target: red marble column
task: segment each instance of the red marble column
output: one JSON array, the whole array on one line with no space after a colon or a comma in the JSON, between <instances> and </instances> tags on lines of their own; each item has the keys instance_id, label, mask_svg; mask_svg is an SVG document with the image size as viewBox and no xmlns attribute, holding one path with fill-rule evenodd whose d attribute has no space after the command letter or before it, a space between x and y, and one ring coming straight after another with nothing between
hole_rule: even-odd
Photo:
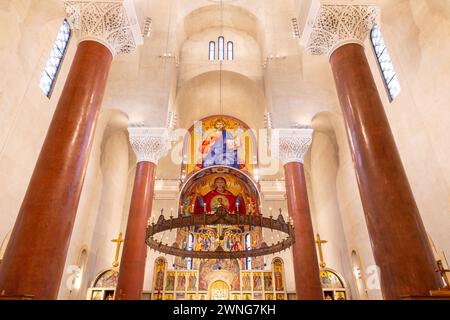
<instances>
[{"instance_id":1,"label":"red marble column","mask_svg":"<svg viewBox=\"0 0 450 320\"><path fill-rule=\"evenodd\" d=\"M331 56L330 61L345 122L350 146L356 171L359 189L376 262L381 270L381 287L385 299L399 299L403 296L428 295L430 290L438 288L439 279L435 269L435 262L425 230L397 148L363 48L357 44L347 44L337 49Z\"/></svg>"},{"instance_id":2,"label":"red marble column","mask_svg":"<svg viewBox=\"0 0 450 320\"><path fill-rule=\"evenodd\" d=\"M303 164L299 162L291 162L284 165L287 200L289 213L293 220L295 231L295 242L292 249L293 253L295 283L298 300L323 300L323 294L320 277L320 273L317 255L314 235L309 205L305 178Z\"/></svg>"},{"instance_id":3,"label":"red marble column","mask_svg":"<svg viewBox=\"0 0 450 320\"><path fill-rule=\"evenodd\" d=\"M35 299L53 299L57 297L66 257L86 170L96 124L102 101L109 71L113 56L105 46L97 42L85 41L79 44L78 48L38 159L15 224L0 270L0 295L9 296L31 296Z\"/></svg>"},{"instance_id":4,"label":"red marble column","mask_svg":"<svg viewBox=\"0 0 450 320\"><path fill-rule=\"evenodd\" d=\"M115 296L115 300L140 300L143 288L145 272L145 265L147 253L146 236L146 229L148 220L151 215L154 190L154 183L156 168L154 163L145 161L138 162L136 172L127 226L124 243L124 247L121 260L118 283Z\"/></svg>"}]
</instances>

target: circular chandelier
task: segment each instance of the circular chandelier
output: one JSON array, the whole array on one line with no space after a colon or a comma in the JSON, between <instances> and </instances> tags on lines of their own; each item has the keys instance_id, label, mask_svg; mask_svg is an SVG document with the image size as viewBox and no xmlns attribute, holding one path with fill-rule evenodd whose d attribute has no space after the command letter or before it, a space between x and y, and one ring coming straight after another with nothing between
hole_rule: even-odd
<instances>
[{"instance_id":1,"label":"circular chandelier","mask_svg":"<svg viewBox=\"0 0 450 320\"><path fill-rule=\"evenodd\" d=\"M149 223L147 227L146 242L150 248L165 254L187 258L208 259L236 259L250 257L256 257L268 255L280 252L291 247L295 240L293 224L285 221L281 213L276 220L271 217L263 217L261 214L256 216L243 214L229 213L223 206L213 214L198 214L184 217L180 216L176 218L165 219L164 215L161 213L156 223ZM178 247L177 242L170 246L154 239L154 236L162 232L198 226L209 226L212 225L240 225L252 227L259 227L279 231L287 234L287 238L269 246L263 242L260 248L242 251L225 251L220 243L214 251L195 251L182 249Z\"/></svg>"}]
</instances>

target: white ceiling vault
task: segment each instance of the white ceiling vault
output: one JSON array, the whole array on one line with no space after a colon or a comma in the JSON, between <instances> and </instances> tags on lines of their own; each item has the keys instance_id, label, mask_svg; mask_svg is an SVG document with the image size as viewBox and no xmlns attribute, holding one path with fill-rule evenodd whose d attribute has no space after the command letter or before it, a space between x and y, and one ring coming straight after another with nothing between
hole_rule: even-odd
<instances>
[{"instance_id":1,"label":"white ceiling vault","mask_svg":"<svg viewBox=\"0 0 450 320\"><path fill-rule=\"evenodd\" d=\"M115 57L106 92L104 107L119 109L128 114L131 123L142 123L156 127L165 126L168 112L176 112L179 127L189 128L194 121L206 116L220 113L234 115L256 129L264 127L264 114L272 111L274 127L290 127L300 124L309 124L316 113L328 110L337 110L337 100L330 69L325 57L313 57L304 52L297 39L292 36L291 19L297 17L298 0L234 0L221 2L212 0L134 0L142 29L147 18L151 18L150 35L144 38L144 44L131 54ZM219 61L210 62L208 58L208 42L224 35L226 41L233 41L235 48L235 60L223 62L221 73ZM223 102L220 108L220 86L222 86Z\"/></svg>"}]
</instances>

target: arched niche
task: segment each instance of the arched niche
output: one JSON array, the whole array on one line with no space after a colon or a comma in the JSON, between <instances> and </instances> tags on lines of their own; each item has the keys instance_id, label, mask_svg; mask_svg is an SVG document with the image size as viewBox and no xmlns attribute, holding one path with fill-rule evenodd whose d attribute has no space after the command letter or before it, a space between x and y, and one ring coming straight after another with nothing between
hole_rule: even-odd
<instances>
[{"instance_id":1,"label":"arched niche","mask_svg":"<svg viewBox=\"0 0 450 320\"><path fill-rule=\"evenodd\" d=\"M246 123L236 118L226 115L214 115L198 120L190 128L184 139L183 148L182 179L199 170L216 165L224 165L233 167L241 170L253 176L257 172L258 158L258 147L255 134ZM219 155L215 150L219 148Z\"/></svg>"},{"instance_id":2,"label":"arched niche","mask_svg":"<svg viewBox=\"0 0 450 320\"><path fill-rule=\"evenodd\" d=\"M218 185L218 180L221 179L224 183L223 187L226 194L223 204L228 212L237 212L257 215L260 211L261 201L261 197L258 186L250 176L239 170L231 167L217 166L213 166L201 170L190 176L182 186L178 202L179 205L178 210L179 215L186 216L193 214L202 214L205 212L212 213L216 211L219 204L216 203L214 193L221 193L217 191ZM204 202L204 206L200 205Z\"/></svg>"},{"instance_id":3,"label":"arched niche","mask_svg":"<svg viewBox=\"0 0 450 320\"><path fill-rule=\"evenodd\" d=\"M324 296L324 300L348 300L350 299L348 287L343 277L334 270L330 268L324 268L320 270L320 277L322 285Z\"/></svg>"},{"instance_id":4,"label":"arched niche","mask_svg":"<svg viewBox=\"0 0 450 320\"><path fill-rule=\"evenodd\" d=\"M113 300L118 281L119 271L117 268L113 268L104 270L97 275L91 285L91 288L88 289L87 300Z\"/></svg>"},{"instance_id":5,"label":"arched niche","mask_svg":"<svg viewBox=\"0 0 450 320\"><path fill-rule=\"evenodd\" d=\"M227 71L211 71L199 75L186 82L180 89L177 95L175 105L179 120L179 127L188 129L197 121L212 115L228 115L244 122L252 129L262 128L264 125L265 97L262 88L253 80L239 73Z\"/></svg>"}]
</instances>

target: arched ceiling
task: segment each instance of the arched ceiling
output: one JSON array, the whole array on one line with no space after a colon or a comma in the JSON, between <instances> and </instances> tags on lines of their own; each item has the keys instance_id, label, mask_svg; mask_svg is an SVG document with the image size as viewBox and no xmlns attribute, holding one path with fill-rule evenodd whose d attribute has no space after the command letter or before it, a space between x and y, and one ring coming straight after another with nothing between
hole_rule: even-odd
<instances>
[{"instance_id":1,"label":"arched ceiling","mask_svg":"<svg viewBox=\"0 0 450 320\"><path fill-rule=\"evenodd\" d=\"M230 28L248 33L251 36L256 40L258 40L261 31L258 20L255 15L244 8L230 5L224 5L222 11L220 5L209 5L211 6L202 7L195 10L186 16L184 20L183 29L180 28L180 32L184 30L185 38L189 38L196 33L200 33L205 30L211 28L218 28L222 27L226 28Z\"/></svg>"},{"instance_id":2,"label":"arched ceiling","mask_svg":"<svg viewBox=\"0 0 450 320\"><path fill-rule=\"evenodd\" d=\"M240 74L228 71L222 71L222 81L220 71L213 71L205 73L193 78L184 86L180 90L176 100L176 109L179 116L179 127L184 128L189 128L195 121L211 115L222 114L233 116L245 122L252 128L263 128L265 108L265 101L263 92L252 80ZM222 85L222 108L220 102L220 88Z\"/></svg>"},{"instance_id":3,"label":"arched ceiling","mask_svg":"<svg viewBox=\"0 0 450 320\"><path fill-rule=\"evenodd\" d=\"M290 127L298 123L309 122L316 113L333 107L336 102L333 82L326 57L313 57L306 55L291 31L291 19L296 16L295 6L296 0L247 0L225 1L221 10L220 2L205 0L135 0L136 8L142 26L146 16L152 19L150 36L145 38L144 45L131 54L116 57L112 67L104 102L106 108L118 108L127 113L131 122L137 122L157 127L165 126L168 111L176 111L178 115L178 127L187 128L196 120L208 115L220 113L218 100L220 63L209 61L207 53L208 44L221 30L232 40L236 40L236 59L231 62L226 61L222 64L223 74L224 112L247 122L255 129L264 127L264 112L273 111L275 126L280 127ZM163 58L170 52L171 58ZM271 61L268 57L280 57Z\"/></svg>"}]
</instances>

